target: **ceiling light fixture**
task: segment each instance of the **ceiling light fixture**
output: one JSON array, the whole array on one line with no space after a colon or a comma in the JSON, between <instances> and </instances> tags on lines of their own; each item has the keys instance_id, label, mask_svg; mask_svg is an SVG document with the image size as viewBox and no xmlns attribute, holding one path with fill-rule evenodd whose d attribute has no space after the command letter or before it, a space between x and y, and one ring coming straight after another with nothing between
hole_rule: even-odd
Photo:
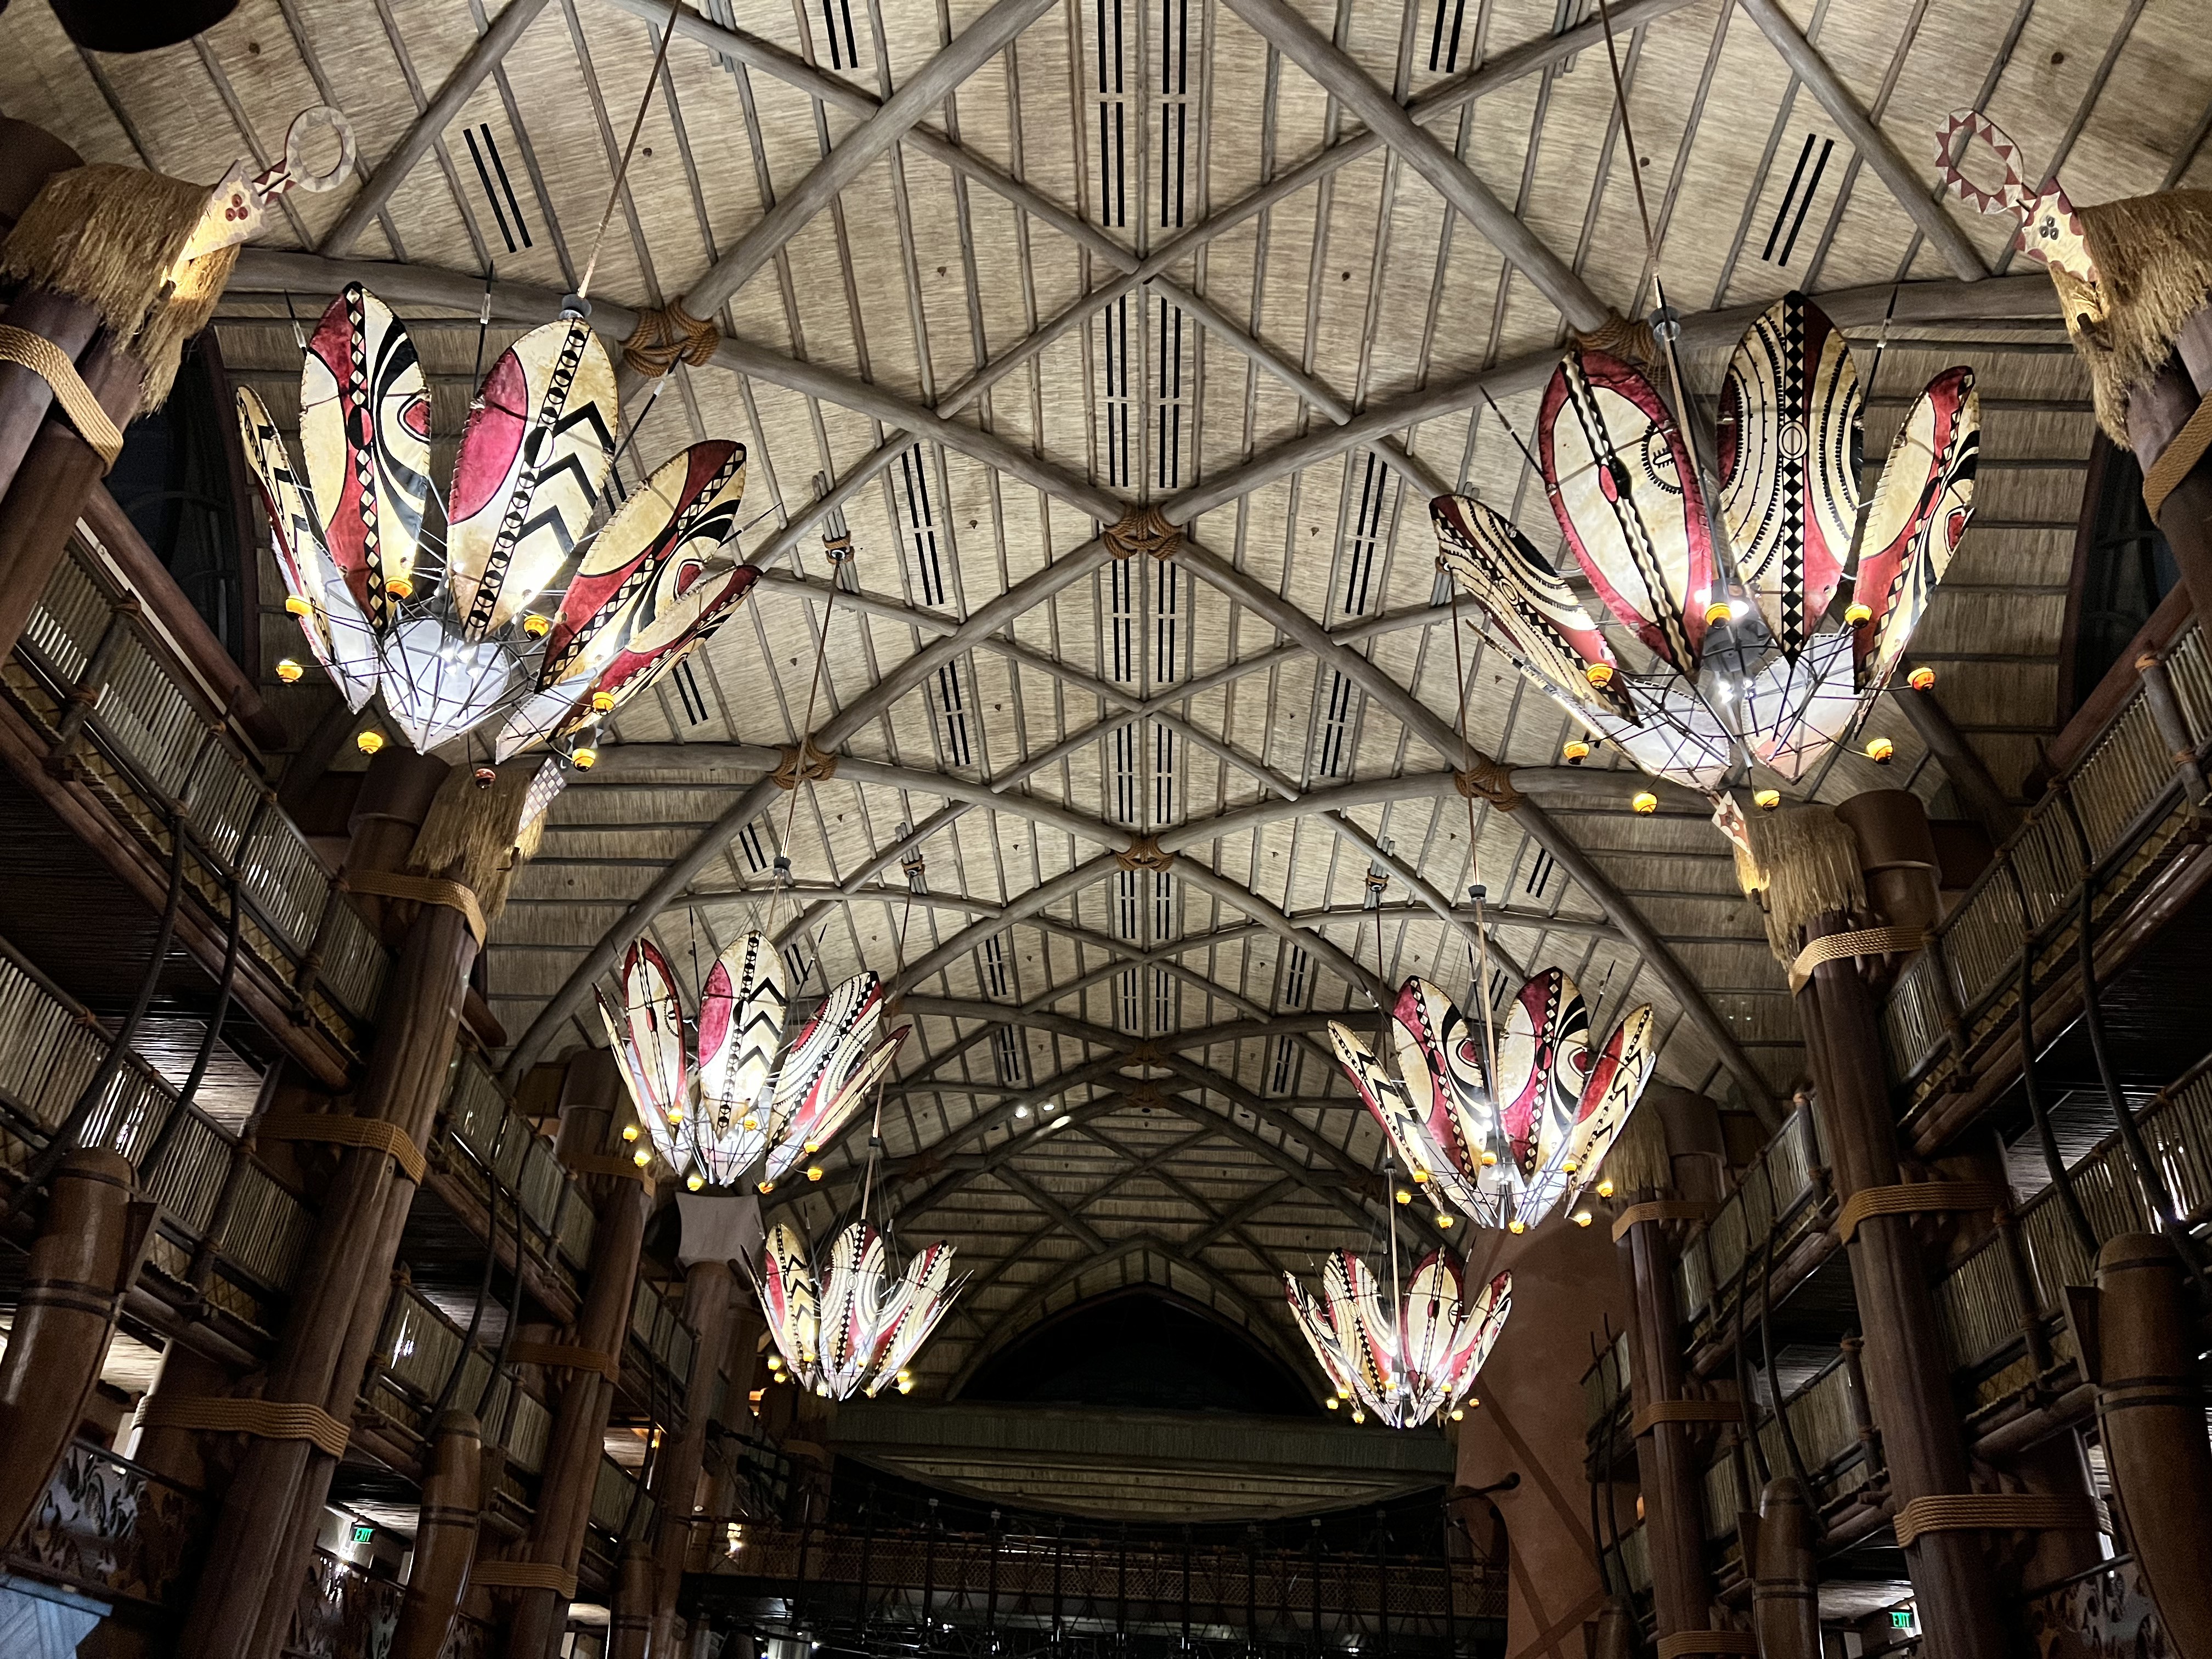
<instances>
[{"instance_id":1,"label":"ceiling light fixture","mask_svg":"<svg viewBox=\"0 0 2212 1659\"><path fill-rule=\"evenodd\" d=\"M1597 736L1613 740L1643 770L1717 796L1762 767L1794 783L1861 727L1893 673L1972 516L1980 410L1972 369L1954 367L1936 376L1908 410L1872 497L1861 500L1863 411L1858 370L1842 333L1813 301L1792 292L1756 319L1733 356L1722 392L1716 483L1657 388L1633 365L1600 350L1571 350L1540 400L1534 455L1571 556L1647 665L1626 672L1583 602L1514 524L1468 495L1440 495L1431 503L1443 565L1486 613L1488 638L1523 677ZM1656 326L1672 370L1674 345L1662 294ZM1849 588L1841 627L1826 623L1839 588Z\"/></svg>"},{"instance_id":2,"label":"ceiling light fixture","mask_svg":"<svg viewBox=\"0 0 2212 1659\"><path fill-rule=\"evenodd\" d=\"M252 388L236 393L242 440L270 523L288 611L353 710L377 699L407 744L425 754L497 720L491 743L496 762L541 743L571 744L707 639L749 592L759 574L733 549L746 473L744 446L724 439L696 442L667 461L596 531L590 530L620 434L614 367L577 302L501 353L472 404L445 496L428 488L433 435L426 377L405 326L373 292L349 283L301 345L300 441L306 465L297 470L272 416ZM478 331L490 325L488 293ZM425 516L434 499L444 521Z\"/></svg>"}]
</instances>

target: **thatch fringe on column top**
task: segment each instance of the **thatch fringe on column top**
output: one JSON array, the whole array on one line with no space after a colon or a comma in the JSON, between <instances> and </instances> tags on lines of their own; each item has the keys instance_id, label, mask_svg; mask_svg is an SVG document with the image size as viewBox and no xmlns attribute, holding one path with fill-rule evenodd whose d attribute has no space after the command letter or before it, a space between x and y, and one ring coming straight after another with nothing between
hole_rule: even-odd
<instances>
[{"instance_id":1,"label":"thatch fringe on column top","mask_svg":"<svg viewBox=\"0 0 2212 1659\"><path fill-rule=\"evenodd\" d=\"M1672 1192L1674 1184L1671 1153L1663 1115L1651 1102L1632 1113L1604 1158L1603 1173L1620 1194L1646 1191Z\"/></svg>"},{"instance_id":2,"label":"thatch fringe on column top","mask_svg":"<svg viewBox=\"0 0 2212 1659\"><path fill-rule=\"evenodd\" d=\"M2090 373L2098 421L2116 444L2130 448L2125 416L2130 394L2161 370L2172 355L2174 338L2190 319L2205 308L2212 286L2212 192L2176 191L2077 208L2085 241L2100 277L2094 290L2061 269L2051 269L2070 337Z\"/></svg>"},{"instance_id":3,"label":"thatch fringe on column top","mask_svg":"<svg viewBox=\"0 0 2212 1659\"><path fill-rule=\"evenodd\" d=\"M470 766L455 766L439 789L408 860L410 872L458 880L476 893L488 925L498 920L516 872L538 851L547 817L543 812L525 829L520 823L533 780L547 760L542 753L507 763L489 786L478 786Z\"/></svg>"},{"instance_id":4,"label":"thatch fringe on column top","mask_svg":"<svg viewBox=\"0 0 2212 1659\"><path fill-rule=\"evenodd\" d=\"M236 246L208 253L176 272L179 258L200 221L210 187L136 168L96 164L58 173L48 180L0 247L0 276L43 286L93 307L146 371L141 408L157 409L167 398L185 342L208 325L239 255ZM179 278L173 292L167 288L173 273Z\"/></svg>"},{"instance_id":5,"label":"thatch fringe on column top","mask_svg":"<svg viewBox=\"0 0 2212 1659\"><path fill-rule=\"evenodd\" d=\"M1748 814L1744 826L1750 850L1735 849L1738 879L1743 892L1760 904L1771 950L1778 960L1788 964L1796 958L1802 945L1801 930L1816 916L1827 912L1863 913L1866 904L1864 884L1855 835L1826 806L1808 804Z\"/></svg>"}]
</instances>

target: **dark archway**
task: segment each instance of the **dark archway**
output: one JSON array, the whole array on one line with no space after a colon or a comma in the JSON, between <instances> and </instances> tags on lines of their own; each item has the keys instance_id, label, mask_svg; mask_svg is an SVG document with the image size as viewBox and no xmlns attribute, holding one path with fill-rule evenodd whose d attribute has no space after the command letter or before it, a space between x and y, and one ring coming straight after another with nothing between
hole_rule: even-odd
<instances>
[{"instance_id":1,"label":"dark archway","mask_svg":"<svg viewBox=\"0 0 2212 1659\"><path fill-rule=\"evenodd\" d=\"M1319 1412L1310 1391L1257 1341L1182 1298L1146 1285L1115 1291L1079 1304L1030 1329L987 1361L960 1394L963 1400L1053 1406L1310 1416Z\"/></svg>"}]
</instances>

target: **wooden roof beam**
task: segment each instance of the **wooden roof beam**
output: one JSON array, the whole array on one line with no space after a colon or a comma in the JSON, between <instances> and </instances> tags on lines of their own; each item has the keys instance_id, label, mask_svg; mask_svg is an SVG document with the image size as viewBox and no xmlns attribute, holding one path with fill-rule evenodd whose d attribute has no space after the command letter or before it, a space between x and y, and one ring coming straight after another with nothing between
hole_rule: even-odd
<instances>
[{"instance_id":1,"label":"wooden roof beam","mask_svg":"<svg viewBox=\"0 0 2212 1659\"><path fill-rule=\"evenodd\" d=\"M1908 163L1870 119L1831 66L1775 0L1738 0L1738 3L1771 42L1781 58L1883 180L1892 194L1962 282L1977 282L1988 274L1977 252L1930 190L1930 181Z\"/></svg>"},{"instance_id":2,"label":"wooden roof beam","mask_svg":"<svg viewBox=\"0 0 2212 1659\"><path fill-rule=\"evenodd\" d=\"M1604 325L1613 313L1570 265L1549 248L1474 173L1349 57L1285 0L1225 0L1228 8L1353 112L1407 164L1419 173L1557 308L1572 328L1587 332Z\"/></svg>"},{"instance_id":3,"label":"wooden roof beam","mask_svg":"<svg viewBox=\"0 0 2212 1659\"><path fill-rule=\"evenodd\" d=\"M435 95L356 194L339 219L324 238L318 252L330 258L345 256L424 156L429 153L481 82L497 68L532 21L544 9L548 0L512 0L479 38Z\"/></svg>"}]
</instances>

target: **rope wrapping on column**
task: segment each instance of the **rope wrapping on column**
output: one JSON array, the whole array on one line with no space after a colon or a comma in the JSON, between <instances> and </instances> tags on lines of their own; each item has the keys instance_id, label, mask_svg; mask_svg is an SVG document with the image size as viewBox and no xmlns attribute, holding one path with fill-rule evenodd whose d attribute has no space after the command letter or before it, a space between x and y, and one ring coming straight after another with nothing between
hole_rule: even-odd
<instances>
[{"instance_id":1,"label":"rope wrapping on column","mask_svg":"<svg viewBox=\"0 0 2212 1659\"><path fill-rule=\"evenodd\" d=\"M204 1397L167 1401L157 1395L149 1402L143 1419L143 1426L225 1432L241 1432L258 1438L274 1440L307 1440L332 1458L342 1458L349 1442L350 1427L324 1409L308 1403L271 1401L256 1397Z\"/></svg>"},{"instance_id":2,"label":"rope wrapping on column","mask_svg":"<svg viewBox=\"0 0 2212 1659\"><path fill-rule=\"evenodd\" d=\"M1664 1200L1642 1202L1630 1206L1614 1220L1612 1231L1613 1241L1617 1243L1634 1227L1645 1223L1674 1220L1705 1221L1713 1214L1713 1206L1700 1201L1686 1200Z\"/></svg>"},{"instance_id":3,"label":"rope wrapping on column","mask_svg":"<svg viewBox=\"0 0 2212 1659\"><path fill-rule=\"evenodd\" d=\"M488 935L488 922L475 891L462 883L436 878L380 871L349 872L342 878L342 885L349 891L366 896L386 897L431 904L458 910L463 916L480 948Z\"/></svg>"},{"instance_id":4,"label":"rope wrapping on column","mask_svg":"<svg viewBox=\"0 0 2212 1659\"><path fill-rule=\"evenodd\" d=\"M604 1155L576 1155L564 1160L571 1171L578 1176L596 1176L637 1181L650 1194L657 1188L657 1182L648 1166L640 1166L631 1158Z\"/></svg>"},{"instance_id":5,"label":"rope wrapping on column","mask_svg":"<svg viewBox=\"0 0 2212 1659\"><path fill-rule=\"evenodd\" d=\"M1843 1201L1836 1224L1839 1243L1850 1243L1860 1222L1870 1216L2007 1209L2010 1200L2009 1189L1999 1182L1973 1181L1966 1182L1930 1182L1861 1188Z\"/></svg>"},{"instance_id":6,"label":"rope wrapping on column","mask_svg":"<svg viewBox=\"0 0 2212 1659\"><path fill-rule=\"evenodd\" d=\"M620 1383L620 1365L618 1357L579 1346L518 1341L511 1345L508 1356L515 1364L533 1364L548 1369L596 1371L611 1382Z\"/></svg>"},{"instance_id":7,"label":"rope wrapping on column","mask_svg":"<svg viewBox=\"0 0 2212 1659\"><path fill-rule=\"evenodd\" d=\"M549 1589L564 1598L574 1599L576 1589L576 1574L553 1563L478 1559L470 1569L471 1586L494 1589Z\"/></svg>"},{"instance_id":8,"label":"rope wrapping on column","mask_svg":"<svg viewBox=\"0 0 2212 1659\"><path fill-rule=\"evenodd\" d=\"M44 380L83 441L101 456L103 473L112 469L124 444L123 435L79 374L75 363L61 348L45 337L13 325L0 325L0 361L27 368Z\"/></svg>"},{"instance_id":9,"label":"rope wrapping on column","mask_svg":"<svg viewBox=\"0 0 2212 1659\"><path fill-rule=\"evenodd\" d=\"M1929 1494L1909 1501L1895 1517L1895 1530L1899 1547L1909 1547L1919 1536L1934 1532L1968 1530L2025 1531L2096 1530L2100 1523L2093 1508L2081 1500L2044 1494L2023 1493Z\"/></svg>"},{"instance_id":10,"label":"rope wrapping on column","mask_svg":"<svg viewBox=\"0 0 2212 1659\"><path fill-rule=\"evenodd\" d=\"M337 1114L283 1113L264 1115L254 1126L254 1133L263 1140L326 1144L366 1148L388 1153L416 1185L422 1183L428 1167L424 1154L399 1127L387 1120Z\"/></svg>"},{"instance_id":11,"label":"rope wrapping on column","mask_svg":"<svg viewBox=\"0 0 2212 1659\"><path fill-rule=\"evenodd\" d=\"M1679 1632L1658 1638L1656 1650L1660 1659L1677 1659L1680 1656L1707 1655L1758 1655L1759 1650L1754 1633L1735 1631Z\"/></svg>"},{"instance_id":12,"label":"rope wrapping on column","mask_svg":"<svg viewBox=\"0 0 2212 1659\"><path fill-rule=\"evenodd\" d=\"M1665 1423L1704 1424L1731 1424L1741 1421L1741 1402L1734 1400L1653 1400L1634 1413L1632 1425L1633 1436L1639 1437L1656 1425Z\"/></svg>"},{"instance_id":13,"label":"rope wrapping on column","mask_svg":"<svg viewBox=\"0 0 2212 1659\"><path fill-rule=\"evenodd\" d=\"M2212 447L2212 400L2200 402L2185 423L2144 472L2142 493L2146 507L2155 523L2169 495L2184 480Z\"/></svg>"},{"instance_id":14,"label":"rope wrapping on column","mask_svg":"<svg viewBox=\"0 0 2212 1659\"><path fill-rule=\"evenodd\" d=\"M1811 940L1797 954L1788 969L1788 981L1793 995L1802 990L1814 968L1821 964L1850 957L1908 953L1922 948L1926 938L1918 927L1884 927L1826 935Z\"/></svg>"}]
</instances>

